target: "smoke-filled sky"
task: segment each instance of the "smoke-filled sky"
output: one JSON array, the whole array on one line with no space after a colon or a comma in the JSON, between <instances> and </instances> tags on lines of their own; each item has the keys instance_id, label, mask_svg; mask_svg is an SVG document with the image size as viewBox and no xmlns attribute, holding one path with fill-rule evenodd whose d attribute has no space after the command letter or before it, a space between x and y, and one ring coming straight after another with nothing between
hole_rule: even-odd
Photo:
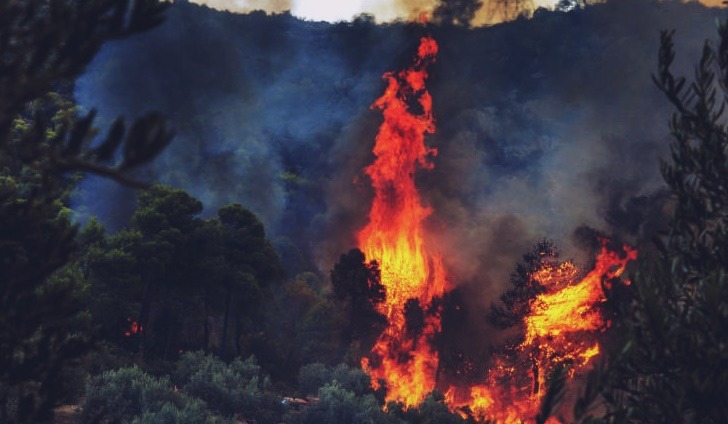
<instances>
[{"instance_id":1,"label":"smoke-filled sky","mask_svg":"<svg viewBox=\"0 0 728 424\"><path fill-rule=\"evenodd\" d=\"M373 15L378 22L385 22L397 19L410 19L417 16L421 13L430 13L439 1L435 0L286 0L193 0L193 2L206 5L214 8L239 12L248 12L254 10L264 10L270 12L282 12L288 10L295 16L308 20L332 22L346 20L351 20L354 16L364 13ZM559 0L534 0L531 4L535 7L552 7ZM487 8L483 8L475 21L484 21Z\"/></svg>"},{"instance_id":2,"label":"smoke-filled sky","mask_svg":"<svg viewBox=\"0 0 728 424\"><path fill-rule=\"evenodd\" d=\"M353 246L355 233L364 225L372 193L362 169L372 161L371 149L382 116L369 107L385 88L381 75L409 64L420 37L431 32L441 49L428 84L432 94L437 130L426 142L439 149L432 171L419 173L417 183L433 213L428 222L429 242L442 253L452 277L470 291L468 298L487 306L504 289L513 266L530 246L544 237L555 239L569 257L586 258L583 237L586 227L638 243L655 231L664 204L657 157L665 157L670 137L667 124L672 109L649 79L655 70L660 29L676 29L677 70L690 76L704 39L715 37L715 22L725 11L672 0L615 0L569 13L544 11L531 18L470 30L402 23L378 25L368 19L336 24L300 21L289 15L231 14L179 1L168 9L166 22L149 33L106 45L76 85L76 97L83 106L98 108L102 126L118 115L130 118L155 109L165 114L178 132L171 146L147 169L144 177L183 188L204 202L207 215L229 202L239 202L257 213L294 273L314 264L325 275L339 255ZM90 178L75 199L80 210L98 215L113 228L124 226L134 205L133 192ZM301 263L300 257L310 258L309 266Z\"/></svg>"},{"instance_id":3,"label":"smoke-filled sky","mask_svg":"<svg viewBox=\"0 0 728 424\"><path fill-rule=\"evenodd\" d=\"M276 13L290 10L293 15L308 20L333 22L345 20L351 20L354 16L364 13L373 15L378 22L385 22L397 19L410 19L422 12L430 12L438 2L437 0L294 0L192 0L196 3L219 9L240 12L248 12L254 10L262 10ZM478 13L474 21L478 24L492 22L491 9L484 7ZM545 7L552 8L557 4L559 0L533 0L528 3L531 8ZM709 6L722 6L724 0L697 0L703 4ZM498 3L503 0L485 0L484 4Z\"/></svg>"}]
</instances>

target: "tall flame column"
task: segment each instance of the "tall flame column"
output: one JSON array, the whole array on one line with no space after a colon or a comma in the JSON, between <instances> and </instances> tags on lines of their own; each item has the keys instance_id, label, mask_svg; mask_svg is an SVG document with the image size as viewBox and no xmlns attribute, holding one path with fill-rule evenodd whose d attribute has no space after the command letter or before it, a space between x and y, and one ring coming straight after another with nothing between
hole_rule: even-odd
<instances>
[{"instance_id":1,"label":"tall flame column","mask_svg":"<svg viewBox=\"0 0 728 424\"><path fill-rule=\"evenodd\" d=\"M382 110L384 120L376 137L374 151L376 159L366 170L375 192L368 223L358 234L359 246L369 259L376 260L380 264L382 283L387 289L387 297L379 310L388 317L389 325L377 341L370 358L365 358L362 365L371 373L375 383L381 379L387 382L389 400L396 400L411 406L419 403L435 385L438 357L426 339L440 329L439 317L430 315L423 333L415 337L406 337L403 309L408 299L416 298L425 306L434 296L441 295L445 288L444 268L439 257L428 252L424 242L422 223L432 211L423 205L415 184L415 175L418 169L432 169L431 157L437 154L436 149L425 147L424 136L435 131L431 97L424 84L428 77L427 68L435 59L438 49L437 43L430 37L422 37L413 66L405 70L383 75L388 84L385 92L371 107Z\"/></svg>"}]
</instances>

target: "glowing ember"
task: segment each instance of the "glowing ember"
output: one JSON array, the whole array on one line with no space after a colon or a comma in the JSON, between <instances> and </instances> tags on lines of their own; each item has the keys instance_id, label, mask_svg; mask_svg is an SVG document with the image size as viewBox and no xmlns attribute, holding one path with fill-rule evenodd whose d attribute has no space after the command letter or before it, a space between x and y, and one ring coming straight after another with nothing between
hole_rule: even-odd
<instances>
[{"instance_id":1,"label":"glowing ember","mask_svg":"<svg viewBox=\"0 0 728 424\"><path fill-rule=\"evenodd\" d=\"M409 406L419 403L435 386L438 356L426 340L440 329L439 317L431 314L427 317L423 333L412 337L406 335L403 308L408 299L418 299L421 305L428 305L434 296L443 294L445 287L444 270L440 258L427 252L424 245L422 222L432 211L423 205L415 185L414 177L418 168L431 169L430 157L436 155L436 150L424 146L424 136L435 131L431 97L425 87L428 65L434 61L438 48L433 38L422 37L414 64L403 72L384 74L388 84L383 96L372 105L382 110L384 119L376 138L374 152L376 159L366 170L374 189L374 198L369 215L369 223L358 235L359 246L369 259L377 260L380 264L382 284L387 288L387 299L379 308L388 318L389 326L380 337L373 349L371 358L365 358L362 365L372 374L373 380L384 379L389 387L388 400L398 400ZM416 113L411 110L412 103L422 110Z\"/></svg>"},{"instance_id":2,"label":"glowing ember","mask_svg":"<svg viewBox=\"0 0 728 424\"><path fill-rule=\"evenodd\" d=\"M129 322L129 326L126 331L125 329L124 336L126 337L130 337L133 335L138 334L142 332L143 328L141 325L139 325L137 321L129 317L127 320Z\"/></svg>"}]
</instances>

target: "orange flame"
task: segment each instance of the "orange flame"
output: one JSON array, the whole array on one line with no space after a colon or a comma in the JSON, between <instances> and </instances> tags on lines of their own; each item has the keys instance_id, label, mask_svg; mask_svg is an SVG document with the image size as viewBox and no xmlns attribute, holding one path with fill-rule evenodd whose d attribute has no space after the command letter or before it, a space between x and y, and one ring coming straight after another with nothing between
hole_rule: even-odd
<instances>
[{"instance_id":1,"label":"orange flame","mask_svg":"<svg viewBox=\"0 0 728 424\"><path fill-rule=\"evenodd\" d=\"M622 274L628 263L637 258L637 251L625 245L620 252L609 251L604 240L594 268L582 278L578 278L579 270L571 261L556 265L545 265L531 276L548 290L531 301L531 313L525 317L525 337L517 349L529 367L509 367L499 362L490 370L486 384L471 387L469 391L462 388L449 390L453 393L451 405L467 405L476 417L493 420L502 423L519 423L535 417L539 409L546 377L559 365L566 365L570 377L583 370L600 351L597 335L609 326L609 321L604 319L598 306L606 300L602 286ZM504 388L503 381L511 383L508 389ZM522 382L530 380L530 385Z\"/></svg>"},{"instance_id":2,"label":"orange flame","mask_svg":"<svg viewBox=\"0 0 728 424\"><path fill-rule=\"evenodd\" d=\"M637 251L624 245L624 258L619 253L609 251L604 242L595 266L578 284L570 285L555 291L551 290L537 297L532 303L532 313L526 320L526 339L523 345L531 345L545 338L549 339L548 345L558 346L561 342L565 342L564 338L576 332L583 331L595 331L603 328L605 324L599 311L593 306L606 300L601 284L603 280L618 277L624 270L628 262L636 258ZM553 283L552 276L553 270L542 269L533 277L548 289Z\"/></svg>"},{"instance_id":3,"label":"orange flame","mask_svg":"<svg viewBox=\"0 0 728 424\"><path fill-rule=\"evenodd\" d=\"M443 296L447 285L446 274L441 257L427 250L424 240L423 222L432 211L422 203L415 184L415 174L420 169L433 169L431 159L438 151L424 145L425 135L435 131L431 97L425 86L428 77L427 68L435 59L439 47L431 37L422 37L413 66L403 71L383 75L388 84L385 92L371 107L382 110L384 120L376 137L374 151L375 161L365 169L374 189L374 198L368 217L370 222L357 234L359 246L369 259L379 262L382 283L386 288L386 299L378 308L388 319L388 326L379 337L369 357L362 360L362 366L371 376L375 388L382 379L387 385L387 399L401 402L410 407L418 404L437 386L438 352L432 347L431 338L441 330L439 311L435 308L428 310L423 331L416 335L409 334L403 308L409 299L417 299L422 306L431 305L433 298ZM546 376L559 365L566 365L570 376L587 366L601 351L595 335L609 327L598 306L606 300L601 286L610 284L607 280L620 276L628 262L636 258L637 252L624 245L622 253L608 251L604 240L594 268L580 280L580 270L574 263L546 264L530 277L547 290L530 302L531 313L523 321L524 339L516 350L527 366L514 366L497 359L488 372L486 380L476 385L446 388L445 399L451 407L465 416L505 423L518 423L534 418L538 411Z\"/></svg>"},{"instance_id":4,"label":"orange flame","mask_svg":"<svg viewBox=\"0 0 728 424\"><path fill-rule=\"evenodd\" d=\"M129 323L129 328L124 332L124 336L126 337L130 337L133 335L141 333L143 330L143 326L139 325L137 321L132 319L130 316L127 320Z\"/></svg>"},{"instance_id":5,"label":"orange flame","mask_svg":"<svg viewBox=\"0 0 728 424\"><path fill-rule=\"evenodd\" d=\"M423 205L416 187L414 177L418 168L431 169L430 157L436 155L436 149L426 147L424 143L425 134L434 132L435 126L432 111L432 98L424 86L428 76L426 67L434 61L438 50L437 42L430 37L422 37L414 64L404 71L383 75L388 84L385 93L371 106L382 110L384 118L375 141L374 153L377 159L365 169L374 189L374 198L369 215L369 223L358 234L358 244L366 255L380 264L382 284L386 287L387 295L379 310L388 317L389 324L373 348L372 358L364 358L361 365L372 374L373 380L384 379L388 386L388 400L398 400L409 406L418 404L435 386L438 356L426 339L440 329L439 317L428 316L423 334L413 338L406 337L403 307L408 299L417 298L423 306L428 304L434 296L442 295L445 288L445 276L441 258L426 251L422 223L432 210ZM416 113L411 110L413 105L422 111Z\"/></svg>"}]
</instances>

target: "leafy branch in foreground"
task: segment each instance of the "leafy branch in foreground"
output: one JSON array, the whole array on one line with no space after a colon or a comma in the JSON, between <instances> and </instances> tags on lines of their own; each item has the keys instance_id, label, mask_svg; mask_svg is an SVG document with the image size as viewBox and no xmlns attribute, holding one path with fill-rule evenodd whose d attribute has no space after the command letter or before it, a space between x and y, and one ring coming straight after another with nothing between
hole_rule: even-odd
<instances>
[{"instance_id":1,"label":"leafy branch in foreground","mask_svg":"<svg viewBox=\"0 0 728 424\"><path fill-rule=\"evenodd\" d=\"M151 28L159 23L164 6L157 1L104 0L96 1L36 0L27 2L11 1L0 4L0 49L3 53L0 63L0 153L5 161L12 158L16 171L18 166L30 167L40 174L44 183L69 171L88 171L115 179L127 184L141 185L128 177L124 172L148 162L170 142L171 136L159 114L151 113L133 123L130 130L126 132L124 122L118 119L111 127L106 138L91 149L90 144L96 134L92 125L95 115L94 110L82 117L64 122L54 131L48 131L51 125L49 117L38 111L32 116L32 125L20 131L14 128L15 120L26 112L29 103L44 96L62 82L76 80L106 41L128 36ZM104 165L114 159L117 152L121 152L121 160L114 166Z\"/></svg>"},{"instance_id":2,"label":"leafy branch in foreground","mask_svg":"<svg viewBox=\"0 0 728 424\"><path fill-rule=\"evenodd\" d=\"M61 397L60 371L93 346L77 317L84 308L77 295L77 282L71 269L62 279L57 273L69 263L75 249L77 226L71 222L64 200L71 186L67 176L75 172L92 172L132 186L144 186L128 175L129 170L147 163L170 142L171 134L158 114L150 114L132 123L128 132L121 120L116 120L103 140L95 141L97 131L93 127L94 112L78 117L73 109L62 110L46 101L47 94L76 79L105 42L145 31L159 24L164 5L156 0L38 0L0 2L0 165L0 342L0 422L46 422L51 419L54 402Z\"/></svg>"},{"instance_id":3,"label":"leafy branch in foreground","mask_svg":"<svg viewBox=\"0 0 728 424\"><path fill-rule=\"evenodd\" d=\"M659 162L662 175L672 193L674 213L668 233L663 239L656 240L658 254L643 256L632 276L628 302L619 302L620 314L615 326L620 339L609 355L607 366L597 368L589 376L585 390L575 404L574 416L578 420L593 422L592 412L595 405L604 411L601 422L683 422L720 423L728 421L728 310L728 130L724 113L728 88L728 20L719 26L720 41L717 47L706 40L692 83L674 74L672 68L675 57L672 31L662 32L657 74L652 79L676 110L668 124L674 141L670 144L670 159Z\"/></svg>"}]
</instances>

